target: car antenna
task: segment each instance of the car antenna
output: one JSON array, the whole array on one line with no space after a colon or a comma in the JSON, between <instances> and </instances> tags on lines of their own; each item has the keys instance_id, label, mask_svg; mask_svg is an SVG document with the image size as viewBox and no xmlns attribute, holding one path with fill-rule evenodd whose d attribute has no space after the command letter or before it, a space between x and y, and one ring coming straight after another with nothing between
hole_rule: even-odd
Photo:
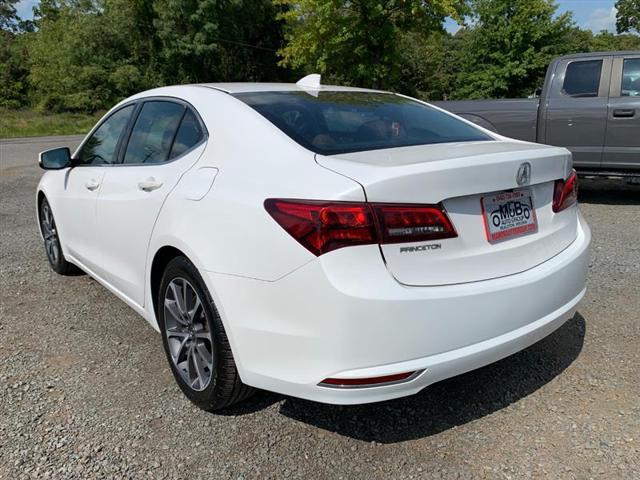
<instances>
[{"instance_id":1,"label":"car antenna","mask_svg":"<svg viewBox=\"0 0 640 480\"><path fill-rule=\"evenodd\" d=\"M304 77L297 82L296 81L296 85L307 93L316 97L318 96L318 92L321 88L321 74L311 74Z\"/></svg>"}]
</instances>

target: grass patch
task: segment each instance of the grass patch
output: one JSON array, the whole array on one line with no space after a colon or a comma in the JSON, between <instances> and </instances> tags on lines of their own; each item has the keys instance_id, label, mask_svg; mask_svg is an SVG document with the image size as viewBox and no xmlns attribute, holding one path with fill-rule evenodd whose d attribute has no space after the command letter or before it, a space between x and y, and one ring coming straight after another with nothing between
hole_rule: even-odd
<instances>
[{"instance_id":1,"label":"grass patch","mask_svg":"<svg viewBox=\"0 0 640 480\"><path fill-rule=\"evenodd\" d=\"M102 115L104 111L93 115L74 113L40 113L30 109L12 110L0 108L0 138L9 138L38 136L61 135L84 134L88 132Z\"/></svg>"}]
</instances>

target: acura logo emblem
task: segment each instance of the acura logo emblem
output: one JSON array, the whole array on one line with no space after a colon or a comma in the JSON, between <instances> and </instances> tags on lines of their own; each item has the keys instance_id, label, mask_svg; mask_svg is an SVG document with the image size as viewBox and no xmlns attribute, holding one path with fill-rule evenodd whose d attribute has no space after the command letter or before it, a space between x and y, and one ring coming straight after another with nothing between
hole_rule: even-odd
<instances>
[{"instance_id":1,"label":"acura logo emblem","mask_svg":"<svg viewBox=\"0 0 640 480\"><path fill-rule=\"evenodd\" d=\"M519 186L528 185L531 179L531 164L527 162L521 164L517 172L516 177L516 181Z\"/></svg>"}]
</instances>

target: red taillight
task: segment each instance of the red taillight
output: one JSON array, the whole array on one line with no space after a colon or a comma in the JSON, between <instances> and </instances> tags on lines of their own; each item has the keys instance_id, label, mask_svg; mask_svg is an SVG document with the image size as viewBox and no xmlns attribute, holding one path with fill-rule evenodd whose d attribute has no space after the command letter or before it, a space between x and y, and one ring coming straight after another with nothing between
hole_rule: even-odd
<instances>
[{"instance_id":1,"label":"red taillight","mask_svg":"<svg viewBox=\"0 0 640 480\"><path fill-rule=\"evenodd\" d=\"M342 247L378 243L385 244L423 241L455 237L457 234L442 207L435 205L423 205L372 204L357 202L332 202L277 199L266 199L265 204L266 211L294 238L314 254L319 255Z\"/></svg>"},{"instance_id":2,"label":"red taillight","mask_svg":"<svg viewBox=\"0 0 640 480\"><path fill-rule=\"evenodd\" d=\"M412 371L403 373L376 377L343 379L339 378L327 378L318 384L322 386L341 387L357 387L378 386L406 381L407 381L415 377L416 375L422 371Z\"/></svg>"},{"instance_id":3,"label":"red taillight","mask_svg":"<svg viewBox=\"0 0 640 480\"><path fill-rule=\"evenodd\" d=\"M555 182L553 202L552 207L554 212L559 212L569 207L577 202L578 190L578 179L576 171L572 169L572 172L566 180L558 180Z\"/></svg>"},{"instance_id":4,"label":"red taillight","mask_svg":"<svg viewBox=\"0 0 640 480\"><path fill-rule=\"evenodd\" d=\"M364 203L333 203L318 201L306 201L267 199L264 206L268 212L288 233L309 250L317 256L339 248L347 246L376 243L377 237L373 216L369 205Z\"/></svg>"}]
</instances>

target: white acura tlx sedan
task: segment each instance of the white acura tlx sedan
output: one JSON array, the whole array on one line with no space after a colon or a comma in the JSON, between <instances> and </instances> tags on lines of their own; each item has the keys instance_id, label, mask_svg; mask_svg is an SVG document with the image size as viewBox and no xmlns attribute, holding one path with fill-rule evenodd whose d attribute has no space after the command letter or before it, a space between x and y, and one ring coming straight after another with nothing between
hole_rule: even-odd
<instances>
[{"instance_id":1,"label":"white acura tlx sedan","mask_svg":"<svg viewBox=\"0 0 640 480\"><path fill-rule=\"evenodd\" d=\"M591 232L577 208L577 178L567 149L507 139L421 101L388 92L321 85L317 74L293 84L207 84L166 87L140 93L119 103L93 128L73 155L66 147L42 152L39 161L45 171L37 190L38 219L49 263L61 275L78 268L104 285L159 330L173 375L185 395L204 410L221 409L249 396L254 387L326 403L353 404L380 401L414 394L432 383L497 361L544 338L573 316L584 293Z\"/></svg>"}]
</instances>

